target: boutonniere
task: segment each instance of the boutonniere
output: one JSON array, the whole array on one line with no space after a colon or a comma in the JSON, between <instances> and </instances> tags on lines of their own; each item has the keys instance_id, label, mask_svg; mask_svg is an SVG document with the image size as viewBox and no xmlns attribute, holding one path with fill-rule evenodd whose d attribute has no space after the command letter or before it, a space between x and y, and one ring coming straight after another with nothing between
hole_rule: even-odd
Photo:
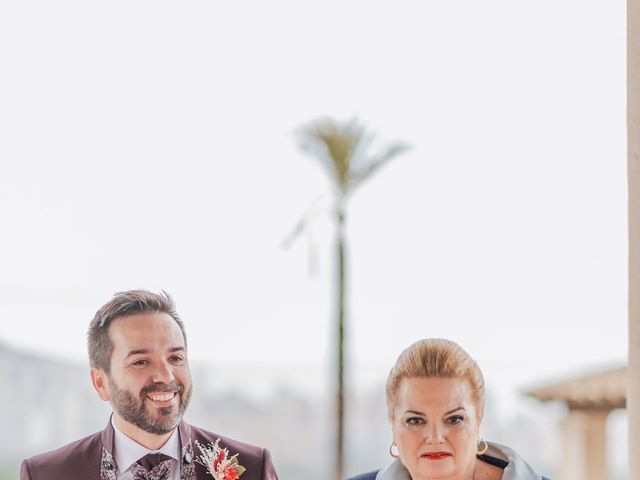
<instances>
[{"instance_id":1,"label":"boutonniere","mask_svg":"<svg viewBox=\"0 0 640 480\"><path fill-rule=\"evenodd\" d=\"M195 442L201 453L195 460L199 464L203 465L212 476L214 480L238 480L239 478L246 469L238 463L238 453L229 457L229 451L225 448L219 448L220 438L214 442L203 446L196 440Z\"/></svg>"}]
</instances>

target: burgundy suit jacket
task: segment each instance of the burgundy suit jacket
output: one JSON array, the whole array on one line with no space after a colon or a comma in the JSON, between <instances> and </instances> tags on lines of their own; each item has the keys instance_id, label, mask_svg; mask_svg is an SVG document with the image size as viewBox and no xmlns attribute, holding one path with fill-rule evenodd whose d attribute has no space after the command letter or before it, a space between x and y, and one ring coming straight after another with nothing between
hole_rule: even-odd
<instances>
[{"instance_id":1,"label":"burgundy suit jacket","mask_svg":"<svg viewBox=\"0 0 640 480\"><path fill-rule=\"evenodd\" d=\"M20 472L20 480L116 480L116 464L113 456L114 436L113 428L110 421L106 429L53 451L38 455L23 461ZM277 480L277 475L268 450L226 438L193 426L181 421L179 427L181 450L181 480L212 480L212 476L207 472L205 467L194 461L200 453L195 444L196 439L203 446L220 439L219 447L228 449L230 455L238 454L238 463L246 468L240 480Z\"/></svg>"}]
</instances>

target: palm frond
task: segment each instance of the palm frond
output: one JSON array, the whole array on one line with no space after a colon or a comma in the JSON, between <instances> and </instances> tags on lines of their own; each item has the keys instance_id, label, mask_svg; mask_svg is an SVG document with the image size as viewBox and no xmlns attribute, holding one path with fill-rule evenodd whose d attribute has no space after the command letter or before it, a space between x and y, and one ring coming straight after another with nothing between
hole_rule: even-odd
<instances>
[{"instance_id":1,"label":"palm frond","mask_svg":"<svg viewBox=\"0 0 640 480\"><path fill-rule=\"evenodd\" d=\"M336 183L341 193L346 194L349 186L351 170L351 161L354 154L364 137L365 129L355 120L345 123L341 123L329 118L323 118L312 122L302 127L299 132L302 148L320 160Z\"/></svg>"},{"instance_id":2,"label":"palm frond","mask_svg":"<svg viewBox=\"0 0 640 480\"><path fill-rule=\"evenodd\" d=\"M397 142L387 147L380 153L373 155L369 152L375 137L374 132L368 132L365 128L357 119L341 122L326 117L308 123L299 129L298 134L301 148L319 160L327 170L330 176L335 182L341 196L345 197L372 174L391 159L410 147L406 144Z\"/></svg>"},{"instance_id":3,"label":"palm frond","mask_svg":"<svg viewBox=\"0 0 640 480\"><path fill-rule=\"evenodd\" d=\"M366 166L351 175L351 181L350 190L354 190L358 186L366 180L382 166L398 155L412 148L407 143L396 142L389 146L382 152L369 159Z\"/></svg>"}]
</instances>

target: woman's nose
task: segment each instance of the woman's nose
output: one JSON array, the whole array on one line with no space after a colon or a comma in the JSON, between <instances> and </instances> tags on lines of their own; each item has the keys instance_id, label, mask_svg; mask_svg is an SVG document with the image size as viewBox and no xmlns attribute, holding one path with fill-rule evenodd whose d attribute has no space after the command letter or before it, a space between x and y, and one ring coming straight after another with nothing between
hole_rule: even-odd
<instances>
[{"instance_id":1,"label":"woman's nose","mask_svg":"<svg viewBox=\"0 0 640 480\"><path fill-rule=\"evenodd\" d=\"M443 434L443 430L440 425L435 422L431 422L427 427L426 437L425 439L427 443L432 444L439 443L443 443L444 439Z\"/></svg>"}]
</instances>

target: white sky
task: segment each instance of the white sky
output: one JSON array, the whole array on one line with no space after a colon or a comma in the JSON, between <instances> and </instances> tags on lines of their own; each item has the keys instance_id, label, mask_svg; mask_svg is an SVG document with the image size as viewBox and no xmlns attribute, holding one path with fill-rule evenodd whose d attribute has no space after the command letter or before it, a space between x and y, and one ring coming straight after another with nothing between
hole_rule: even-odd
<instances>
[{"instance_id":1,"label":"white sky","mask_svg":"<svg viewBox=\"0 0 640 480\"><path fill-rule=\"evenodd\" d=\"M354 366L350 376L363 385L381 381L400 351L419 337L444 336L459 342L478 360L489 382L516 389L599 365L623 363L627 349L626 275L625 2L534 1L488 1L144 2L2 2L0 15L0 339L13 345L83 361L85 328L96 309L118 290L141 287L171 292L188 327L192 359L233 372L261 367L266 382L285 382L320 390L326 386L333 350L332 290L333 240L330 219L321 216L287 251L280 244L303 213L330 186L318 164L298 150L293 132L303 123L325 114L342 120L357 116L386 140L404 140L414 147L382 170L354 196L349 212L350 301L349 354Z\"/></svg>"}]
</instances>

